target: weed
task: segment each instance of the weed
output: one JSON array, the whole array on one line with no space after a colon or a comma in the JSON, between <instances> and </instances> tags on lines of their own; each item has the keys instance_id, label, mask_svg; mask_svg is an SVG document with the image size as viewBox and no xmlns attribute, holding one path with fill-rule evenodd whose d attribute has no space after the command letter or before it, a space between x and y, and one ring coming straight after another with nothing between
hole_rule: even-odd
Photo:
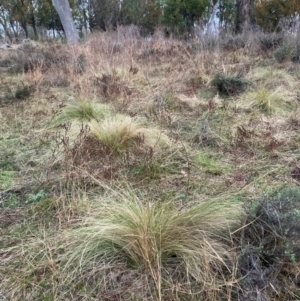
<instances>
[{"instance_id":1,"label":"weed","mask_svg":"<svg viewBox=\"0 0 300 301\"><path fill-rule=\"evenodd\" d=\"M43 190L39 190L37 193L33 194L29 194L25 202L25 204L29 204L38 202L43 199L47 196L46 192L42 189Z\"/></svg>"},{"instance_id":2,"label":"weed","mask_svg":"<svg viewBox=\"0 0 300 301\"><path fill-rule=\"evenodd\" d=\"M5 190L11 187L13 183L13 180L15 176L15 172L11 170L4 170L0 169L0 188L1 190Z\"/></svg>"},{"instance_id":3,"label":"weed","mask_svg":"<svg viewBox=\"0 0 300 301\"><path fill-rule=\"evenodd\" d=\"M8 193L1 193L0 196L1 204L1 208L6 208L4 209L12 208L16 208L21 206L21 199L19 194L18 193L10 192Z\"/></svg>"}]
</instances>

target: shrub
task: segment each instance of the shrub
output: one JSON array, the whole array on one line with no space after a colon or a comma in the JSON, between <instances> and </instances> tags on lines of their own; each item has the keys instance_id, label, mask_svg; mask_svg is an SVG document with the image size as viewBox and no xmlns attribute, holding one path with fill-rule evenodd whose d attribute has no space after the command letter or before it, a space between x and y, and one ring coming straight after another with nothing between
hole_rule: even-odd
<instances>
[{"instance_id":1,"label":"shrub","mask_svg":"<svg viewBox=\"0 0 300 301\"><path fill-rule=\"evenodd\" d=\"M238 239L238 243L241 249L240 253L239 270L244 280L242 289L247 290L249 296L256 300L260 295L261 300L274 300L276 296L280 295L282 300L293 300L293 292L299 289L299 273L287 278L286 271L286 266L300 262L300 187L283 187L272 192L264 194L263 196L254 202L254 205L246 207L248 217L246 223Z\"/></svg>"},{"instance_id":2,"label":"shrub","mask_svg":"<svg viewBox=\"0 0 300 301\"><path fill-rule=\"evenodd\" d=\"M230 35L225 37L221 40L222 46L222 48L226 51L234 51L241 48L244 48L247 43L247 41L248 37L244 35Z\"/></svg>"},{"instance_id":3,"label":"shrub","mask_svg":"<svg viewBox=\"0 0 300 301\"><path fill-rule=\"evenodd\" d=\"M284 44L276 49L273 53L274 58L275 58L278 63L282 63L284 61L289 58L290 54L290 47L288 45Z\"/></svg>"},{"instance_id":4,"label":"shrub","mask_svg":"<svg viewBox=\"0 0 300 301\"><path fill-rule=\"evenodd\" d=\"M266 33L260 32L262 33L257 34L258 39L260 43L262 50L272 50L276 47L282 43L283 43L284 35L279 33Z\"/></svg>"},{"instance_id":5,"label":"shrub","mask_svg":"<svg viewBox=\"0 0 300 301\"><path fill-rule=\"evenodd\" d=\"M241 93L245 91L247 87L251 84L251 82L238 76L227 76L223 74L216 74L210 84L218 89L219 92L223 94L230 95Z\"/></svg>"},{"instance_id":6,"label":"shrub","mask_svg":"<svg viewBox=\"0 0 300 301\"><path fill-rule=\"evenodd\" d=\"M25 85L23 84L22 86L18 86L15 92L15 98L18 99L23 100L29 98L32 93L34 90L33 86L31 85Z\"/></svg>"},{"instance_id":7,"label":"shrub","mask_svg":"<svg viewBox=\"0 0 300 301\"><path fill-rule=\"evenodd\" d=\"M10 50L9 55L0 62L0 66L8 68L6 70L10 73L19 73L32 71L38 68L42 68L44 72L48 69L54 66L61 68L66 67L70 61L70 57L67 52L67 50L64 50L60 45L48 46L42 45L35 43L21 44L16 50Z\"/></svg>"}]
</instances>

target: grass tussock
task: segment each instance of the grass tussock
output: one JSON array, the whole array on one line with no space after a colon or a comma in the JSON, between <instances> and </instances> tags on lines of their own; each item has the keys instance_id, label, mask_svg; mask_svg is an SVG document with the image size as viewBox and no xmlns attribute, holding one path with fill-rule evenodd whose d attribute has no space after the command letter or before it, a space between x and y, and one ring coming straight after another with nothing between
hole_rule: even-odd
<instances>
[{"instance_id":1,"label":"grass tussock","mask_svg":"<svg viewBox=\"0 0 300 301\"><path fill-rule=\"evenodd\" d=\"M160 300L163 286L177 283L176 277L183 276L186 281L198 282L199 290L213 290L223 286L227 274L232 272L232 263L230 259L230 250L226 242L230 237L230 228L238 224L240 213L239 206L226 202L222 203L210 201L198 203L188 208L177 209L172 201L162 202L145 202L134 194L117 195L118 200L108 200L101 204L100 210L93 211L94 217L87 219L81 226L68 233L71 244L69 252L65 254L68 259L67 269L71 271L73 280L86 276L85 271L95 270L100 271L103 261L110 265L119 262L125 262L128 268L149 275L155 283L158 296Z\"/></svg>"},{"instance_id":2,"label":"grass tussock","mask_svg":"<svg viewBox=\"0 0 300 301\"><path fill-rule=\"evenodd\" d=\"M240 100L236 102L236 108L239 109L245 110L249 112L253 112L257 110L264 114L272 115L273 114L285 115L290 113L292 109L292 104L294 101L293 95L285 87L281 86L276 88L276 89L272 91L265 88L266 87L259 88L256 90L252 90L243 95Z\"/></svg>"},{"instance_id":3,"label":"grass tussock","mask_svg":"<svg viewBox=\"0 0 300 301\"><path fill-rule=\"evenodd\" d=\"M285 70L283 69L277 69L273 67L267 67L263 68L259 67L261 68L255 68L250 76L250 79L255 83L260 86L264 86L268 89L273 89L278 87L279 86L283 86L290 89L294 87L295 85L295 81L294 77Z\"/></svg>"},{"instance_id":4,"label":"grass tussock","mask_svg":"<svg viewBox=\"0 0 300 301\"><path fill-rule=\"evenodd\" d=\"M109 116L111 113L111 109L107 105L100 103L95 103L87 101L81 101L73 105L69 105L58 115L50 122L49 127L52 128L68 123L76 122L83 123L88 123L94 120L99 121L105 117Z\"/></svg>"},{"instance_id":5,"label":"grass tussock","mask_svg":"<svg viewBox=\"0 0 300 301\"><path fill-rule=\"evenodd\" d=\"M109 118L104 119L101 123L92 122L90 125L91 131L94 136L106 147L112 151L118 153L129 148L134 145L138 144L153 148L156 146L166 146L169 144L169 140L167 136L157 129L151 128L145 128L140 125L137 121L128 116L118 114Z\"/></svg>"}]
</instances>

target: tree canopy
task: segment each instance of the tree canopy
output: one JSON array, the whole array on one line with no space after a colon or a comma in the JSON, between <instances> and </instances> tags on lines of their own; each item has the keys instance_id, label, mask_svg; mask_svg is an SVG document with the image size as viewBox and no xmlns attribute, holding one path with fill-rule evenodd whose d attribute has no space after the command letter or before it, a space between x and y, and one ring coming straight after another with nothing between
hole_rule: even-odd
<instances>
[{"instance_id":1,"label":"tree canopy","mask_svg":"<svg viewBox=\"0 0 300 301\"><path fill-rule=\"evenodd\" d=\"M152 34L157 27L173 34L181 35L186 32L191 32L196 24L204 26L210 18L213 6L217 3L217 0L64 0L70 5L72 17L79 33L103 30L113 29L120 25L128 25L133 24L139 27L142 34L147 35ZM233 31L240 32L250 24L257 24L261 29L269 31L279 30L283 19L288 23L298 18L300 13L300 0L219 0L217 15L220 27L226 32ZM53 36L61 35L65 31L60 18L51 0L0 0L0 32L10 40L17 39L20 35L27 38L37 38L47 31Z\"/></svg>"}]
</instances>

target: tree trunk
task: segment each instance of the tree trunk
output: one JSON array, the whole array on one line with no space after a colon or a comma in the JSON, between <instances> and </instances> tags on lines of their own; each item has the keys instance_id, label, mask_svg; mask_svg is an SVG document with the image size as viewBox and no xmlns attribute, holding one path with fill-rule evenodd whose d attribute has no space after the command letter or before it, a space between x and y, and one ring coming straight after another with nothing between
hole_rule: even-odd
<instances>
[{"instance_id":1,"label":"tree trunk","mask_svg":"<svg viewBox=\"0 0 300 301\"><path fill-rule=\"evenodd\" d=\"M255 25L254 12L254 0L237 0L236 3L236 11L237 15L236 24L236 33L240 33L254 29Z\"/></svg>"},{"instance_id":2,"label":"tree trunk","mask_svg":"<svg viewBox=\"0 0 300 301\"><path fill-rule=\"evenodd\" d=\"M68 0L52 0L52 3L58 14L60 18L62 25L63 26L67 41L72 44L77 43L79 39L79 35L76 29L71 13L71 11Z\"/></svg>"},{"instance_id":3,"label":"tree trunk","mask_svg":"<svg viewBox=\"0 0 300 301\"><path fill-rule=\"evenodd\" d=\"M7 27L7 23L5 19L2 20L0 16L0 23L4 29L5 35L6 38L7 36L10 41L11 44L12 42L12 38Z\"/></svg>"},{"instance_id":4,"label":"tree trunk","mask_svg":"<svg viewBox=\"0 0 300 301\"><path fill-rule=\"evenodd\" d=\"M34 33L34 34L37 40L39 38L37 30L35 17L36 16L32 15L32 25Z\"/></svg>"},{"instance_id":5,"label":"tree trunk","mask_svg":"<svg viewBox=\"0 0 300 301\"><path fill-rule=\"evenodd\" d=\"M35 38L37 39L39 38L37 30L36 21L35 15L34 6L32 2L32 0L30 2L30 16L31 24L33 28Z\"/></svg>"},{"instance_id":6,"label":"tree trunk","mask_svg":"<svg viewBox=\"0 0 300 301\"><path fill-rule=\"evenodd\" d=\"M29 35L27 25L25 21L23 22L24 21L20 22L20 24L22 28L24 31L26 39L30 38L29 37Z\"/></svg>"},{"instance_id":7,"label":"tree trunk","mask_svg":"<svg viewBox=\"0 0 300 301\"><path fill-rule=\"evenodd\" d=\"M218 0L214 5L212 0L211 0L211 4L210 2L211 8L211 15L209 20L206 26L207 26L207 31L206 33L208 37L215 36L219 34L219 28L216 28L216 24L217 16L219 5L219 0Z\"/></svg>"}]
</instances>

